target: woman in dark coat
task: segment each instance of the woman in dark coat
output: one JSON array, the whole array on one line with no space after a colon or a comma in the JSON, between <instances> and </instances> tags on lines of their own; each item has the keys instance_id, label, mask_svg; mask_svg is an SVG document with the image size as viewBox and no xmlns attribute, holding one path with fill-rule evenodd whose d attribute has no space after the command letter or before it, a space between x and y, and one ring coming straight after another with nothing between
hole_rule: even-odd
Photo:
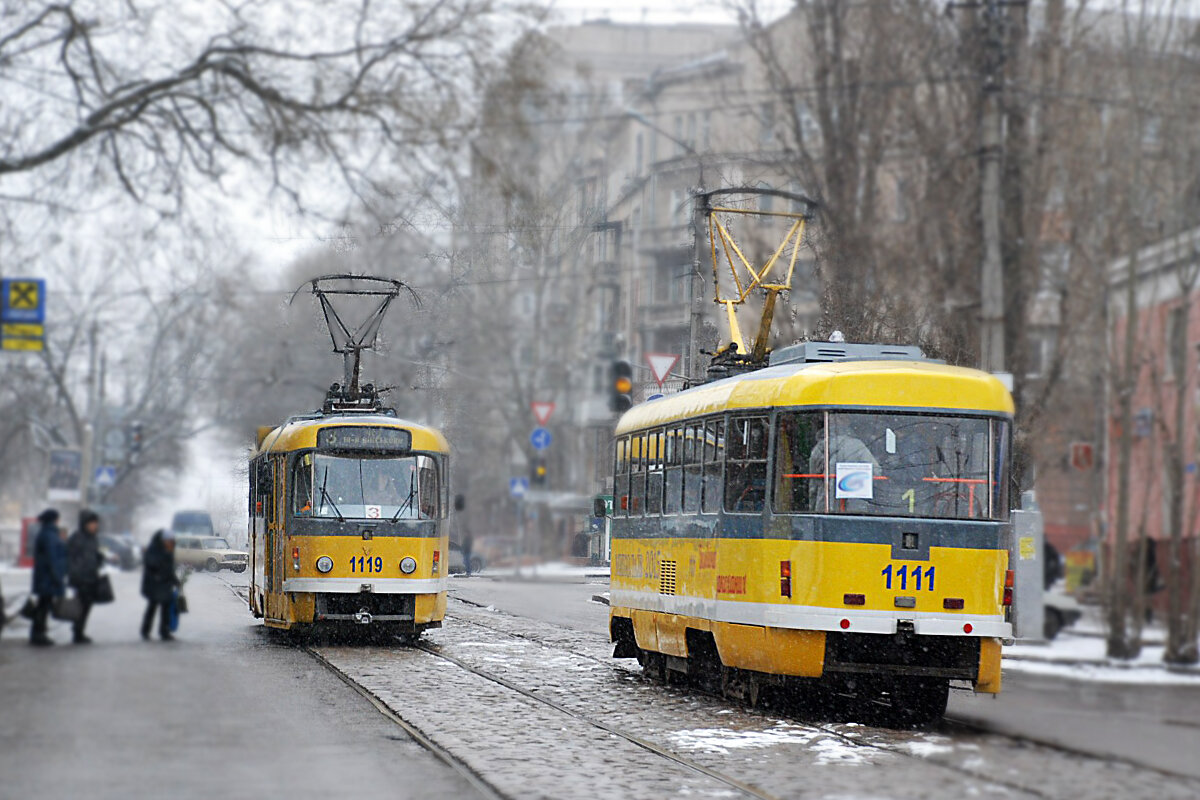
<instances>
[{"instance_id":1,"label":"woman in dark coat","mask_svg":"<svg viewBox=\"0 0 1200 800\"><path fill-rule=\"evenodd\" d=\"M81 611L79 618L73 622L73 641L77 644L90 644L91 640L84 632L88 616L95 601L103 562L100 550L98 537L100 518L95 512L84 509L79 516L79 529L69 537L67 544L68 580L80 601Z\"/></svg>"},{"instance_id":2,"label":"woman in dark coat","mask_svg":"<svg viewBox=\"0 0 1200 800\"><path fill-rule=\"evenodd\" d=\"M48 617L55 599L65 596L65 582L67 571L66 550L58 524L59 512L54 509L47 509L38 516L39 526L34 545L34 564L32 580L32 593L38 598L35 613L31 628L31 644L39 646L53 645L54 641L46 633Z\"/></svg>"},{"instance_id":3,"label":"woman in dark coat","mask_svg":"<svg viewBox=\"0 0 1200 800\"><path fill-rule=\"evenodd\" d=\"M173 531L159 530L153 536L145 552L143 560L144 571L141 590L148 603L141 627L141 638L148 640L156 611L160 614L159 629L160 638L166 642L173 639L169 626L169 608L176 588L182 584L175 572L175 558L174 553L175 539Z\"/></svg>"}]
</instances>

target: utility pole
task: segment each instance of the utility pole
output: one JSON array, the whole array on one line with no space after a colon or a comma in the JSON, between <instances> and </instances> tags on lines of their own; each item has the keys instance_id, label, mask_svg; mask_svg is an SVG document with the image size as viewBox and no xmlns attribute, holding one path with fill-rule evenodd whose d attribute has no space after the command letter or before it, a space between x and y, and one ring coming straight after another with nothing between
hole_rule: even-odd
<instances>
[{"instance_id":1,"label":"utility pole","mask_svg":"<svg viewBox=\"0 0 1200 800\"><path fill-rule=\"evenodd\" d=\"M701 299L705 292L701 267L702 261L701 250L705 235L708 207L704 185L704 156L689 143L672 135L636 110L628 109L625 115L676 144L695 159L697 167L697 185L692 192L692 266L688 292L689 318L688 350L685 364L686 374L689 383L696 383L703 375L704 370L701 364L698 339L704 316Z\"/></svg>"},{"instance_id":2,"label":"utility pole","mask_svg":"<svg viewBox=\"0 0 1200 800\"><path fill-rule=\"evenodd\" d=\"M978 0L978 2L953 2L946 9L969 8L981 11L983 27L983 69L980 160L981 164L980 200L983 253L981 269L980 369L990 372L1003 372L1005 368L1005 302L1003 264L1001 250L1001 220L1002 206L1000 173L1003 155L1004 118L1002 107L1003 75L1007 52L1005 7L1027 5L1026 0Z\"/></svg>"}]
</instances>

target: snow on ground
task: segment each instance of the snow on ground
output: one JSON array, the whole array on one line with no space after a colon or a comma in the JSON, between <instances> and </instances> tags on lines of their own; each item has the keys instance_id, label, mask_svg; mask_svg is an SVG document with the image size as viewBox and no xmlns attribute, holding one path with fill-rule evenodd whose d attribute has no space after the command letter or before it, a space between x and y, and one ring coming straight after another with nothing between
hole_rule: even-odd
<instances>
[{"instance_id":1,"label":"snow on ground","mask_svg":"<svg viewBox=\"0 0 1200 800\"><path fill-rule=\"evenodd\" d=\"M710 728L686 730L670 733L668 737L674 746L679 749L724 755L734 750L771 747L790 744L805 746L817 754L818 764L858 764L867 763L866 753L863 748L819 730L779 722L772 728L764 730L740 730L721 728Z\"/></svg>"},{"instance_id":2,"label":"snow on ground","mask_svg":"<svg viewBox=\"0 0 1200 800\"><path fill-rule=\"evenodd\" d=\"M1018 645L1004 650L1004 670L1111 683L1135 683L1177 685L1200 685L1200 668L1168 668L1162 661L1164 647L1160 644L1145 644L1138 658L1127 661L1107 659L1105 639L1086 630L1082 633L1064 632L1052 642L1044 645Z\"/></svg>"},{"instance_id":3,"label":"snow on ground","mask_svg":"<svg viewBox=\"0 0 1200 800\"><path fill-rule=\"evenodd\" d=\"M549 562L540 564L523 566L519 570L515 567L488 567L480 574L484 577L517 577L533 579L545 579L549 580L564 579L609 578L610 568L606 566L577 565L564 562Z\"/></svg>"}]
</instances>

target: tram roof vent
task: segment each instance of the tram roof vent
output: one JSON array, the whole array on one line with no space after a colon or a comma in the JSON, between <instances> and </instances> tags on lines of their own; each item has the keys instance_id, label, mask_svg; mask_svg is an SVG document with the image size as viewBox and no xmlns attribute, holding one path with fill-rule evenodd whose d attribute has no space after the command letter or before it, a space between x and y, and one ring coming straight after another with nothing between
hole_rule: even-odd
<instances>
[{"instance_id":1,"label":"tram roof vent","mask_svg":"<svg viewBox=\"0 0 1200 800\"><path fill-rule=\"evenodd\" d=\"M786 364L811 363L824 363L844 361L875 360L912 360L929 361L918 346L866 344L810 341L793 345L773 351L769 357L769 366L776 366Z\"/></svg>"}]
</instances>

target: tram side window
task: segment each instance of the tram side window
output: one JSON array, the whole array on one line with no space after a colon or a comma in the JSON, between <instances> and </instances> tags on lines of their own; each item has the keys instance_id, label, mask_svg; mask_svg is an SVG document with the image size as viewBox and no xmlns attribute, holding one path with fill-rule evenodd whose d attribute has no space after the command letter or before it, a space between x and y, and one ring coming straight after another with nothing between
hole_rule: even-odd
<instances>
[{"instance_id":1,"label":"tram side window","mask_svg":"<svg viewBox=\"0 0 1200 800\"><path fill-rule=\"evenodd\" d=\"M791 413L780 415L776 427L774 511L779 513L825 512L823 486L825 479L825 467L823 458L814 466L811 459L818 442L824 442L824 413Z\"/></svg>"},{"instance_id":2,"label":"tram side window","mask_svg":"<svg viewBox=\"0 0 1200 800\"><path fill-rule=\"evenodd\" d=\"M1010 475L1009 470L1010 448L1010 425L1007 421L991 420L993 444L992 448L993 458L993 492L991 514L993 519L1008 519L1010 508Z\"/></svg>"},{"instance_id":3,"label":"tram side window","mask_svg":"<svg viewBox=\"0 0 1200 800\"><path fill-rule=\"evenodd\" d=\"M302 516L312 515L313 502L312 493L312 467L313 457L311 453L303 453L295 459L292 473L293 513Z\"/></svg>"},{"instance_id":4,"label":"tram side window","mask_svg":"<svg viewBox=\"0 0 1200 800\"><path fill-rule=\"evenodd\" d=\"M614 515L621 516L627 516L629 512L629 488L630 484L629 467L629 437L623 437L617 440L615 450L614 485L614 494L615 504Z\"/></svg>"},{"instance_id":5,"label":"tram side window","mask_svg":"<svg viewBox=\"0 0 1200 800\"><path fill-rule=\"evenodd\" d=\"M647 482L645 511L647 515L656 515L662 513L663 488L664 479L663 470L664 442L665 438L662 428L649 433L648 444L648 457Z\"/></svg>"},{"instance_id":6,"label":"tram side window","mask_svg":"<svg viewBox=\"0 0 1200 800\"><path fill-rule=\"evenodd\" d=\"M665 481L664 514L677 514L682 510L683 492L683 474L684 430L683 426L667 430L665 450Z\"/></svg>"},{"instance_id":7,"label":"tram side window","mask_svg":"<svg viewBox=\"0 0 1200 800\"><path fill-rule=\"evenodd\" d=\"M440 519L440 496L441 498L439 475L436 462L432 457L418 456L418 465L419 469L418 480L418 499L419 519Z\"/></svg>"},{"instance_id":8,"label":"tram side window","mask_svg":"<svg viewBox=\"0 0 1200 800\"><path fill-rule=\"evenodd\" d=\"M640 516L644 512L645 504L645 491L647 460L647 437L645 433L634 435L631 440L631 466L630 489L628 508L628 516Z\"/></svg>"},{"instance_id":9,"label":"tram side window","mask_svg":"<svg viewBox=\"0 0 1200 800\"><path fill-rule=\"evenodd\" d=\"M716 513L720 511L722 494L722 462L725 450L724 437L724 421L720 419L707 421L704 429L702 509L702 513Z\"/></svg>"},{"instance_id":10,"label":"tram side window","mask_svg":"<svg viewBox=\"0 0 1200 800\"><path fill-rule=\"evenodd\" d=\"M768 447L768 423L765 417L735 417L730 420L729 433L726 439L725 506L726 512L741 513L756 513L762 511L765 503Z\"/></svg>"},{"instance_id":11,"label":"tram side window","mask_svg":"<svg viewBox=\"0 0 1200 800\"><path fill-rule=\"evenodd\" d=\"M700 500L702 491L703 469L702 465L704 433L704 424L686 426L684 430L683 466L683 513L688 514L697 514L700 510Z\"/></svg>"}]
</instances>

